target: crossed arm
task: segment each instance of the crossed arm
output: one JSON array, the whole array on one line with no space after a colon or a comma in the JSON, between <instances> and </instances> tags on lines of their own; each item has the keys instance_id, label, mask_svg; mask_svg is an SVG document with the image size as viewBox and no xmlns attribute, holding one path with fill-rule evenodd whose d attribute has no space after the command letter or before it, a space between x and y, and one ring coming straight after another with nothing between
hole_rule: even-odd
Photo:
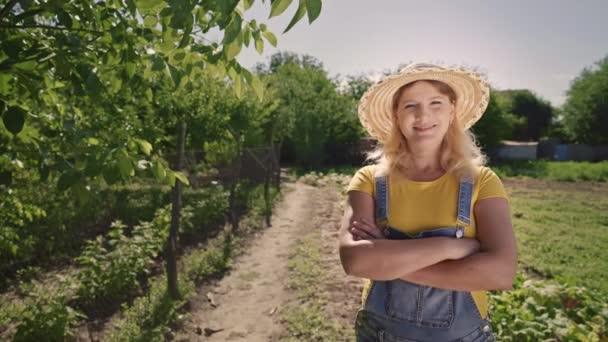
<instances>
[{"instance_id":1,"label":"crossed arm","mask_svg":"<svg viewBox=\"0 0 608 342\"><path fill-rule=\"evenodd\" d=\"M517 265L517 252L508 203L505 198L490 198L477 201L474 208L477 230L476 240L439 237L413 240L390 240L384 239L379 229L373 225L373 198L367 193L351 191L348 196L345 211L340 230L340 257L346 273L375 280L390 280L398 278L422 285L462 291L511 289Z\"/></svg>"}]
</instances>

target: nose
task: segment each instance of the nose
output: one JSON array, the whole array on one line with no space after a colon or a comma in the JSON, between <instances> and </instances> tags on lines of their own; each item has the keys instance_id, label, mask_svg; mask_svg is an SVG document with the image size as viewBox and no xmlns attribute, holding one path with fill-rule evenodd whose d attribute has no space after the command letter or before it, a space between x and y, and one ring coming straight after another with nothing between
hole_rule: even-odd
<instances>
[{"instance_id":1,"label":"nose","mask_svg":"<svg viewBox=\"0 0 608 342\"><path fill-rule=\"evenodd\" d=\"M418 105L418 109L415 114L416 118L419 119L426 118L424 117L430 116L430 109L428 106L424 105L420 105L419 107Z\"/></svg>"}]
</instances>

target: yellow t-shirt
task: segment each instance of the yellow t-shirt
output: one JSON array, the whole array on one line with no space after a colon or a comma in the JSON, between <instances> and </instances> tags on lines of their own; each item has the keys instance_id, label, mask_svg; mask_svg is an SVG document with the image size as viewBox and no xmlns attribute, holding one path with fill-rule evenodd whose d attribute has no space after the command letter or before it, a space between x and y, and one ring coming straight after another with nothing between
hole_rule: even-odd
<instances>
[{"instance_id":1,"label":"yellow t-shirt","mask_svg":"<svg viewBox=\"0 0 608 342\"><path fill-rule=\"evenodd\" d=\"M403 178L395 180L388 177L389 197L389 214L388 223L392 228L409 233L417 233L429 229L457 225L457 201L459 189L459 177L447 173L435 180L427 182L418 182ZM509 198L500 179L489 167L480 167L475 177L471 205L471 224L465 227L465 237L472 238L476 236L476 226L473 208L477 200L495 197ZM375 197L375 173L376 165L368 165L359 169L350 181L347 191L362 191ZM471 293L482 317L486 319L488 311L488 301L486 291L472 291ZM371 284L368 280L361 296L364 304Z\"/></svg>"}]
</instances>

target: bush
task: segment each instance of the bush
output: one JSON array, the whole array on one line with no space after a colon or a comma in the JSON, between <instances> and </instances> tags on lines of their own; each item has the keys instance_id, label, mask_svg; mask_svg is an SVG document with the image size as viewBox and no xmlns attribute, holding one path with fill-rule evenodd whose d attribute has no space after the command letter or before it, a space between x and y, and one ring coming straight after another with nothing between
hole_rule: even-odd
<instances>
[{"instance_id":1,"label":"bush","mask_svg":"<svg viewBox=\"0 0 608 342\"><path fill-rule=\"evenodd\" d=\"M49 294L47 289L41 292L41 287L37 287L29 291L24 302L23 310L18 314L19 322L16 333L14 337L14 341L63 341L73 336L72 328L81 319L85 317L82 313L74 309L67 304L67 296L62 290L70 283L66 281L54 293Z\"/></svg>"},{"instance_id":2,"label":"bush","mask_svg":"<svg viewBox=\"0 0 608 342\"><path fill-rule=\"evenodd\" d=\"M127 227L119 221L112 223L111 229L105 238L101 236L94 240L88 242L84 251L76 260L81 267L78 277L81 285L77 293L88 303L100 298L111 299L123 299L129 296L133 290L137 288L139 284L138 278L149 272L155 258L161 252L168 234L170 220L168 208L161 208L157 212L152 222L143 222L133 228L129 237L126 233Z\"/></svg>"},{"instance_id":3,"label":"bush","mask_svg":"<svg viewBox=\"0 0 608 342\"><path fill-rule=\"evenodd\" d=\"M608 338L608 305L605 299L599 294L581 287L572 287L543 280L531 280L519 275L517 279L513 290L492 296L492 320L498 341L537 341L553 339L560 341L603 341Z\"/></svg>"}]
</instances>

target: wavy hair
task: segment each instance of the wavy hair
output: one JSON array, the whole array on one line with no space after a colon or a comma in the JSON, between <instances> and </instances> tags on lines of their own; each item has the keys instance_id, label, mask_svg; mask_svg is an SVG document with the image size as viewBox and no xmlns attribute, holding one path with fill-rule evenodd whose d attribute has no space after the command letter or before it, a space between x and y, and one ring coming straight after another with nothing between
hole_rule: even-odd
<instances>
[{"instance_id":1,"label":"wavy hair","mask_svg":"<svg viewBox=\"0 0 608 342\"><path fill-rule=\"evenodd\" d=\"M395 94L393 98L393 123L390 136L384 144L380 144L370 152L366 153L366 161L370 161L379 166L380 173L390 175L395 174L405 176L405 171L411 162L411 151L407 140L400 130L397 121L396 111L399 99L403 91L420 81L425 81L431 84L441 93L447 96L454 105L458 99L452 88L443 82L432 80L420 80L402 86ZM479 167L485 165L487 159L477 144L474 134L470 130L464 129L456 114L447 131L441 144L439 160L441 166L446 172L451 173L459 177L465 176L474 177Z\"/></svg>"}]
</instances>

